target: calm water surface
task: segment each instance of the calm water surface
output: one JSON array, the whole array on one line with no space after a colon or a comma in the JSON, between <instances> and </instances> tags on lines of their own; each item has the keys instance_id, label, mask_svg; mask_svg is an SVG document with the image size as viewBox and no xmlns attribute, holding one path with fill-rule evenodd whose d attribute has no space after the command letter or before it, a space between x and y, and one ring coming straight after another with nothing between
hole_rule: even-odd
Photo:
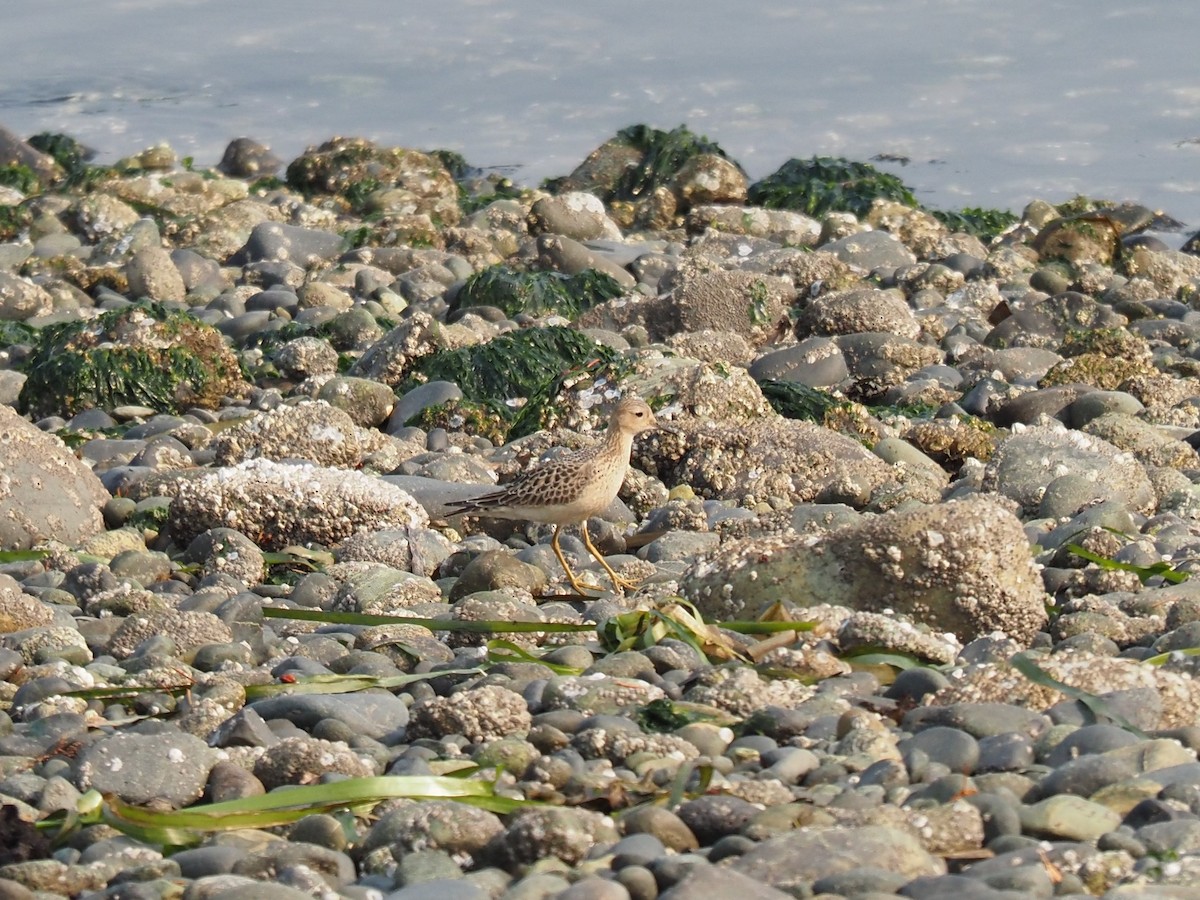
<instances>
[{"instance_id":1,"label":"calm water surface","mask_svg":"<svg viewBox=\"0 0 1200 900\"><path fill-rule=\"evenodd\" d=\"M792 157L827 153L864 160L881 153L911 158L909 166L890 165L929 205L950 209L977 205L1019 209L1034 196L1057 201L1076 194L1137 200L1200 228L1200 6L1163 0L851 0L839 4L767 0L548 4L531 0L444 0L435 4L374 0L317 3L283 0L9 0L0 32L0 124L25 135L49 129L74 134L108 162L162 140L203 164L215 163L229 139L243 134L265 141L287 160L332 134L356 134L397 145L458 150L477 166L517 166L515 177L527 183L565 173L615 130L640 121L665 129L683 123L717 141L757 179Z\"/></svg>"}]
</instances>

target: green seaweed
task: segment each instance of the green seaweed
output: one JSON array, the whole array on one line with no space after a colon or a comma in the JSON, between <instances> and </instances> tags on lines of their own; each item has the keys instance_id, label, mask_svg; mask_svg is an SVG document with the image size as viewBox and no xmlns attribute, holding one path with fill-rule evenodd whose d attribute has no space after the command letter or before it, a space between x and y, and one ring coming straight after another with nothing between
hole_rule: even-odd
<instances>
[{"instance_id":1,"label":"green seaweed","mask_svg":"<svg viewBox=\"0 0 1200 900\"><path fill-rule=\"evenodd\" d=\"M0 186L10 187L24 194L36 193L39 188L39 180L36 174L30 167L23 164L13 164L0 167Z\"/></svg>"},{"instance_id":2,"label":"green seaweed","mask_svg":"<svg viewBox=\"0 0 1200 900\"><path fill-rule=\"evenodd\" d=\"M460 411L472 404L494 417L509 439L533 433L551 425L555 421L554 402L567 384L584 377L604 377L616 383L627 372L628 364L619 352L595 342L574 328L550 326L506 333L485 344L438 352L422 360L413 374L396 388L399 395L425 381L442 380L454 382L463 392L465 403L460 402ZM511 402L524 399L519 406Z\"/></svg>"},{"instance_id":3,"label":"green seaweed","mask_svg":"<svg viewBox=\"0 0 1200 900\"><path fill-rule=\"evenodd\" d=\"M60 133L42 132L29 138L27 143L34 148L50 156L69 174L76 172L85 167L91 153L74 138Z\"/></svg>"},{"instance_id":4,"label":"green seaweed","mask_svg":"<svg viewBox=\"0 0 1200 900\"><path fill-rule=\"evenodd\" d=\"M27 207L20 205L0 205L0 241L9 241L14 239L26 228L32 223L32 216Z\"/></svg>"},{"instance_id":5,"label":"green seaweed","mask_svg":"<svg viewBox=\"0 0 1200 900\"><path fill-rule=\"evenodd\" d=\"M669 185L688 160L703 153L729 158L720 146L706 137L697 135L682 125L668 132L643 124L638 124L622 129L616 137L639 150L643 153L641 164L627 170L619 181L610 199L633 200L649 194L659 187Z\"/></svg>"},{"instance_id":6,"label":"green seaweed","mask_svg":"<svg viewBox=\"0 0 1200 900\"><path fill-rule=\"evenodd\" d=\"M788 418L812 421L819 423L823 422L828 411L840 405L840 402L827 392L795 382L766 379L758 383L765 398L776 412Z\"/></svg>"},{"instance_id":7,"label":"green seaweed","mask_svg":"<svg viewBox=\"0 0 1200 900\"><path fill-rule=\"evenodd\" d=\"M36 416L60 415L69 416L89 408L111 409L120 405L138 405L178 412L201 401L201 396L232 375L225 361L213 355L212 349L221 339L204 334L211 329L185 313L167 310L159 304L140 304L107 312L94 320L61 322L44 327L37 335L35 346L24 366L27 378L18 397L21 410ZM134 312L140 312L159 323L157 332L171 341L167 346L118 346Z\"/></svg>"},{"instance_id":8,"label":"green seaweed","mask_svg":"<svg viewBox=\"0 0 1200 900\"><path fill-rule=\"evenodd\" d=\"M783 164L777 171L751 186L748 193L748 203L769 208L796 210L817 218L831 211L848 211L862 218L876 199L893 200L914 208L919 204L911 191L897 176L882 172L869 164L839 158L815 156L808 160L792 159Z\"/></svg>"},{"instance_id":9,"label":"green seaweed","mask_svg":"<svg viewBox=\"0 0 1200 900\"><path fill-rule=\"evenodd\" d=\"M484 305L498 307L510 317L522 313L533 315L555 313L571 319L600 302L620 296L624 292L615 278L591 268L573 275L550 271L522 271L500 263L481 270L469 277L458 295L459 308Z\"/></svg>"},{"instance_id":10,"label":"green seaweed","mask_svg":"<svg viewBox=\"0 0 1200 900\"><path fill-rule=\"evenodd\" d=\"M1019 220L1018 216L1008 210L990 209L973 207L955 211L930 210L931 214L953 231L967 233L984 240L989 240L997 236Z\"/></svg>"}]
</instances>

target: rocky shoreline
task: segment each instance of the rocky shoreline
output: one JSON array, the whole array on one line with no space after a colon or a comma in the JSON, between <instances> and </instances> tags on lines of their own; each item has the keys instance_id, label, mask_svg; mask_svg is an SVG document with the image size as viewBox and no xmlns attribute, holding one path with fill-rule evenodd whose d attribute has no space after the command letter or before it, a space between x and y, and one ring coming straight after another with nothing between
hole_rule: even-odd
<instances>
[{"instance_id":1,"label":"rocky shoreline","mask_svg":"<svg viewBox=\"0 0 1200 900\"><path fill-rule=\"evenodd\" d=\"M924 211L900 182L857 163L794 160L758 184L704 138L637 127L615 136L564 179L522 189L443 155L336 138L284 165L252 140L238 140L211 171L160 146L100 169L68 137L0 138L0 898L570 898L821 898L1191 897L1200 889L1200 694L1189 649L1200 645L1200 590L1189 580L1200 544L1200 257L1148 235L1163 219L1139 206L1031 201L1022 214ZM562 543L598 586L592 597L569 594L543 526L445 516L445 506L510 478L556 447L582 447L620 394L643 396L672 429L641 436L620 498L590 533L615 569L643 586L616 596L573 534ZM299 811L289 819L244 818L239 802L272 805L290 795Z\"/></svg>"}]
</instances>

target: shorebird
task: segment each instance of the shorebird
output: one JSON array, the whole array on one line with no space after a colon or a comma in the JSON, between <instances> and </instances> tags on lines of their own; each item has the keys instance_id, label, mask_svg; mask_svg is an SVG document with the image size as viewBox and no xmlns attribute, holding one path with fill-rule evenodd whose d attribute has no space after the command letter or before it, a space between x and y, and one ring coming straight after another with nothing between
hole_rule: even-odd
<instances>
[{"instance_id":1,"label":"shorebird","mask_svg":"<svg viewBox=\"0 0 1200 900\"><path fill-rule=\"evenodd\" d=\"M551 546L573 589L581 594L586 586L579 582L566 560L559 543L562 525L580 524L584 545L608 574L618 592L637 585L618 575L590 541L586 520L605 511L616 497L626 474L634 437L642 432L660 427L650 407L639 398L621 400L610 416L607 430L601 440L592 446L553 459L527 471L501 489L472 499L452 502L447 507L449 515L466 513L499 518L525 520L555 525Z\"/></svg>"}]
</instances>

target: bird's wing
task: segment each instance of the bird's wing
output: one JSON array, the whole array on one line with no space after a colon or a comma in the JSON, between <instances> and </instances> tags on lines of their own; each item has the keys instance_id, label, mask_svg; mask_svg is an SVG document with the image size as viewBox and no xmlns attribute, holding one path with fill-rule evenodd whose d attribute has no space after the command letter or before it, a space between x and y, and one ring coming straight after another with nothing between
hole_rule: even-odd
<instances>
[{"instance_id":1,"label":"bird's wing","mask_svg":"<svg viewBox=\"0 0 1200 900\"><path fill-rule=\"evenodd\" d=\"M485 512L489 509L501 507L526 505L532 502L543 503L568 503L577 498L592 476L594 464L591 460L565 457L548 461L524 473L501 489L468 500L454 501L446 505L456 513L465 512Z\"/></svg>"}]
</instances>

